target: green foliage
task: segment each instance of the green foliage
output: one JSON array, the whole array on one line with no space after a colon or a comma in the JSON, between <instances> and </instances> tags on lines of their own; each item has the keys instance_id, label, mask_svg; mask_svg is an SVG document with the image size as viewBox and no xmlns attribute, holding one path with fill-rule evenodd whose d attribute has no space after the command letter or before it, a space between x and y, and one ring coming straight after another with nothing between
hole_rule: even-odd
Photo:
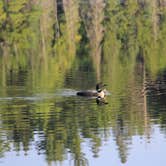
<instances>
[{"instance_id":1,"label":"green foliage","mask_svg":"<svg viewBox=\"0 0 166 166\"><path fill-rule=\"evenodd\" d=\"M4 1L0 0L0 7L0 94L4 97L17 97L10 102L5 102L0 106L1 112L1 122L6 131L8 138L12 138L15 148L19 151L22 143L25 151L28 150L30 141L33 139L34 131L43 132L43 140L39 143L45 152L48 162L55 161L63 161L65 158L65 151L70 149L75 162L85 164L86 160L83 156L81 149L82 137L89 138L92 142L91 147L96 158L101 144L101 134L106 135L110 132L102 133L97 130L103 128L106 132L111 123L112 130L116 132L118 127L124 127L128 130L125 131L126 135L117 135L116 140L123 140L118 138L127 137L137 134L143 135L145 128L143 122L147 121L137 105L133 99L142 102L142 88L145 77L144 72L147 71L156 79L158 74L166 69L166 60L165 56L166 48L165 44L166 38L166 11L159 6L155 11L160 11L160 20L156 23L152 16L154 10L150 1L142 1L126 0L124 4L114 0L108 0L105 7L100 8L100 12L92 7L89 1L80 7L78 1L70 0L63 4L63 11L59 16L59 12L52 8L47 8L46 1L42 0L35 3L25 0L18 0ZM108 88L115 97L109 96L108 99L111 104L105 107L98 107L88 100L86 105L77 105L74 98L56 97L39 99L37 95L51 93L64 87L65 82L69 81L80 88L93 83L97 81L96 70L101 68L101 79L108 84ZM10 141L4 142L0 136L0 155L9 150L8 146ZM117 142L121 154L125 154L125 140L121 142ZM23 95L33 97L37 100L33 102L16 98ZM72 70L74 79L67 80L66 74ZM99 55L100 63L94 68L96 58L96 54ZM21 81L21 92L17 92L16 88ZM48 1L49 5L53 7L55 1ZM154 36L154 24L157 28L157 32ZM122 162L127 161L123 155ZM120 122L124 122L122 126L118 126ZM11 116L7 116L10 110ZM15 133L18 137L12 137ZM84 77L86 81L81 81ZM100 1L102 6L104 2ZM135 126L134 130L131 126ZM99 18L95 20L94 17Z\"/></svg>"},{"instance_id":2,"label":"green foliage","mask_svg":"<svg viewBox=\"0 0 166 166\"><path fill-rule=\"evenodd\" d=\"M6 14L4 10L4 6L3 1L0 1L0 21L1 25L0 23L0 29L1 29L4 22L6 18Z\"/></svg>"}]
</instances>

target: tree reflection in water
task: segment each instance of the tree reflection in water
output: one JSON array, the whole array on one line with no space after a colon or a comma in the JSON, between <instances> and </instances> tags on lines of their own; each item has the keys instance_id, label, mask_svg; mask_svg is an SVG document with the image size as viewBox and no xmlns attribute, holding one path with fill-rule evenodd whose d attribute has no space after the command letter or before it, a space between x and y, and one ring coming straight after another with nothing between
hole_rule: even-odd
<instances>
[{"instance_id":1,"label":"tree reflection in water","mask_svg":"<svg viewBox=\"0 0 166 166\"><path fill-rule=\"evenodd\" d=\"M87 154L83 152L82 142L90 140L89 146L94 158L100 158L100 149L103 145L104 140L108 140L113 137L117 145L121 163L127 163L133 136L137 135L146 137L147 141L151 140L152 131L152 127L155 123L160 126L161 131L165 133L165 111L166 79L165 75L166 67L166 61L165 54L166 50L165 41L166 32L165 19L166 14L165 7L165 1L152 1L144 0L134 1L128 0L119 2L111 0L106 1L102 0L93 1L91 0L82 1L70 0L47 0L49 1L41 0L32 1L26 0L17 0L17 4L15 1L0 1L0 119L0 157L5 158L6 152L13 151L19 152L23 149L27 153L34 144L38 154L44 154L48 163L67 160L71 160L71 164L76 165L88 165ZM71 94L65 96L57 95L57 91L69 89L73 92L84 89L93 89L94 85L100 81L107 83L110 94L107 96L108 104L100 106L97 105L94 98L85 98L83 99ZM71 154L72 159L67 158L67 154Z\"/></svg>"}]
</instances>

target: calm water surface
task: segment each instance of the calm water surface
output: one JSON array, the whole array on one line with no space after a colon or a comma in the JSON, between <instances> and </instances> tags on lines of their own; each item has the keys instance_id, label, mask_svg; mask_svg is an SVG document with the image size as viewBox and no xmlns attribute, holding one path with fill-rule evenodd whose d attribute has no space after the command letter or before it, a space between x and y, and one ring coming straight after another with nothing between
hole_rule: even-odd
<instances>
[{"instance_id":1,"label":"calm water surface","mask_svg":"<svg viewBox=\"0 0 166 166\"><path fill-rule=\"evenodd\" d=\"M166 0L73 0L0 0L0 166L23 166L49 166L54 165L73 166L166 166L166 160L166 46ZM96 83L102 80L107 86L107 105L97 105L95 98L86 98L75 96L79 90L94 90Z\"/></svg>"},{"instance_id":2,"label":"calm water surface","mask_svg":"<svg viewBox=\"0 0 166 166\"><path fill-rule=\"evenodd\" d=\"M10 82L5 90L1 89L0 94L0 165L10 166L15 165L38 165L42 166L51 165L88 165L92 166L111 165L139 166L144 164L154 166L159 165L164 166L166 162L165 153L166 155L166 106L165 102L166 90L166 80L163 72L154 82L148 76L142 85L140 80L136 78L130 85L129 83L124 91L117 91L110 85L107 89L109 93L107 97L108 104L100 106L96 104L95 98L84 98L76 96L76 92L80 89L94 89L95 82L89 78L85 84L79 78L74 76L72 71L67 74L64 86L60 88L50 89L41 89L40 86L34 90L26 87L26 76L22 75L23 79L14 84ZM88 71L79 72L83 79L87 79ZM50 79L55 75L52 72Z\"/></svg>"}]
</instances>

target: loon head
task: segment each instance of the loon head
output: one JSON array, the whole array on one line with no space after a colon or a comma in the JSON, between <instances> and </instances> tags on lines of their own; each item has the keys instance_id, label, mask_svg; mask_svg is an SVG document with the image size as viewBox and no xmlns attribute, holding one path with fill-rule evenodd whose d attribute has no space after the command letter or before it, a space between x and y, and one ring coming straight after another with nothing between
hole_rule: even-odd
<instances>
[{"instance_id":1,"label":"loon head","mask_svg":"<svg viewBox=\"0 0 166 166\"><path fill-rule=\"evenodd\" d=\"M102 90L106 85L107 84L104 84L100 82L101 83L97 83L96 86L96 90L97 92L101 92Z\"/></svg>"}]
</instances>

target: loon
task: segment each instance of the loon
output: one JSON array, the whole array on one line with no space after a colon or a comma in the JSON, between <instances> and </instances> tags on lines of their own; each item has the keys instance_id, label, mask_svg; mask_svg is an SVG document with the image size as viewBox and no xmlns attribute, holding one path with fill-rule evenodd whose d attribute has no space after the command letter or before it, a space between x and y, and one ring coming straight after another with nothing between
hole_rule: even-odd
<instances>
[{"instance_id":1,"label":"loon","mask_svg":"<svg viewBox=\"0 0 166 166\"><path fill-rule=\"evenodd\" d=\"M92 97L96 97L100 99L103 99L104 98L106 94L105 95L105 90L101 89L103 88L107 85L105 84L99 83L97 84L96 85L96 91L81 91L77 92L78 97L79 96Z\"/></svg>"}]
</instances>

